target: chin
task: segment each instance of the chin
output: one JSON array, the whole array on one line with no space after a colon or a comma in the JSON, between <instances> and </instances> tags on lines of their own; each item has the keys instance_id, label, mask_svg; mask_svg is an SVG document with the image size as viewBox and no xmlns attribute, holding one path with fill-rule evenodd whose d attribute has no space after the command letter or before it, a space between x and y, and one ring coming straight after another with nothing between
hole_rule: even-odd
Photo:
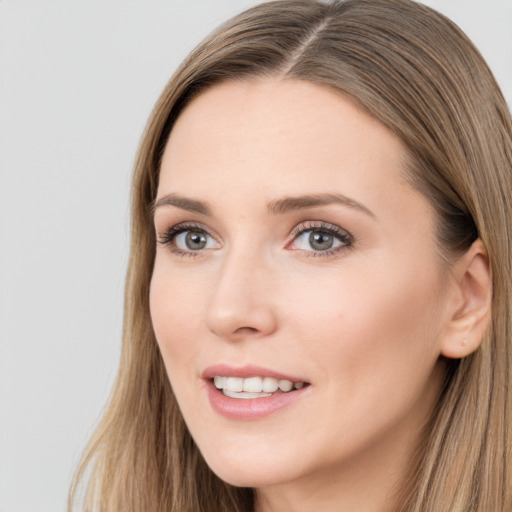
<instances>
[{"instance_id":1,"label":"chin","mask_svg":"<svg viewBox=\"0 0 512 512\"><path fill-rule=\"evenodd\" d=\"M213 467L209 465L214 474L226 483L236 487L243 487L260 488L274 485L286 482L289 478L283 478L283 474L279 476L272 471L263 471L260 469L250 468L246 468L243 470L237 467Z\"/></svg>"},{"instance_id":2,"label":"chin","mask_svg":"<svg viewBox=\"0 0 512 512\"><path fill-rule=\"evenodd\" d=\"M227 484L237 487L260 488L269 485L274 484L275 482L262 475L256 474L252 471L245 472L226 470L223 467L220 472L214 470L210 467L214 474Z\"/></svg>"},{"instance_id":3,"label":"chin","mask_svg":"<svg viewBox=\"0 0 512 512\"><path fill-rule=\"evenodd\" d=\"M286 458L276 454L272 455L260 447L255 446L253 450L236 449L232 451L219 449L216 453L202 453L208 466L217 477L229 484L238 487L262 487L274 485L291 480L298 476L291 473L290 468L294 469L293 473L297 472L297 465Z\"/></svg>"}]
</instances>

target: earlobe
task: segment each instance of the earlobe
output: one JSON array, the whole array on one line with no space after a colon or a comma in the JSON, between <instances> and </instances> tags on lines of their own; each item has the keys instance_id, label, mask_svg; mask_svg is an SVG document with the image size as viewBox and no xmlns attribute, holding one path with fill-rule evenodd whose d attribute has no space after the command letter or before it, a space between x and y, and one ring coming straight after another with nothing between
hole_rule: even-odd
<instances>
[{"instance_id":1,"label":"earlobe","mask_svg":"<svg viewBox=\"0 0 512 512\"><path fill-rule=\"evenodd\" d=\"M469 250L460 257L454 264L452 270L453 284L456 288L457 299L453 304L448 325L441 341L441 354L449 358L463 358L476 350L480 346L491 318L492 288L492 276L487 251L482 241L478 239L472 245Z\"/></svg>"}]
</instances>

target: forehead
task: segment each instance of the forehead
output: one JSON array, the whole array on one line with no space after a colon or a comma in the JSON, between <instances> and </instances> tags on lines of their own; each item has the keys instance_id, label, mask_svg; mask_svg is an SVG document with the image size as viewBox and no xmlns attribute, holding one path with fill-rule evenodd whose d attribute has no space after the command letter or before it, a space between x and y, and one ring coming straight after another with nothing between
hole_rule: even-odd
<instances>
[{"instance_id":1,"label":"forehead","mask_svg":"<svg viewBox=\"0 0 512 512\"><path fill-rule=\"evenodd\" d=\"M320 85L294 80L263 79L243 82L229 82L214 86L194 99L185 109L177 120L167 143L162 160L159 194L174 192L195 196L210 196L214 200L227 197L227 193L235 191L252 199L256 197L271 201L276 195L335 192L357 196L358 200L373 202L376 196L386 191L391 195L411 188L403 177L407 153L401 141L385 127L340 94Z\"/></svg>"},{"instance_id":2,"label":"forehead","mask_svg":"<svg viewBox=\"0 0 512 512\"><path fill-rule=\"evenodd\" d=\"M195 155L199 158L203 149L228 150L233 155L240 149L248 150L248 146L244 144L249 136L252 147L256 149L263 143L267 149L271 138L276 144L287 143L283 148L292 150L303 146L304 142L325 149L337 147L349 149L354 138L366 143L366 152L371 152L377 140L385 142L382 147L389 155L393 153L398 157L405 149L401 141L379 122L364 112L340 93L324 86L299 80L255 79L241 82L224 82L206 90L188 104L175 123L166 148L178 156L175 150L185 142L189 148L194 147L200 151Z\"/></svg>"}]
</instances>

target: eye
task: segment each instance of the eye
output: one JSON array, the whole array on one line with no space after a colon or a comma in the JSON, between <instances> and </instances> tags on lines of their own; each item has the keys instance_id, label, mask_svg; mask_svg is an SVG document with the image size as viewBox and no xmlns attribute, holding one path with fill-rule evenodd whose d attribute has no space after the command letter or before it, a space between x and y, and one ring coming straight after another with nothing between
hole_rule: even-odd
<instances>
[{"instance_id":1,"label":"eye","mask_svg":"<svg viewBox=\"0 0 512 512\"><path fill-rule=\"evenodd\" d=\"M172 227L159 239L159 243L166 245L170 248L171 252L182 255L194 255L204 250L218 248L220 244L203 228L198 226L181 224Z\"/></svg>"},{"instance_id":2,"label":"eye","mask_svg":"<svg viewBox=\"0 0 512 512\"><path fill-rule=\"evenodd\" d=\"M295 250L306 251L318 255L330 255L338 251L351 246L353 242L353 237L347 232L337 226L321 222L321 223L314 222L300 225L294 230L292 243L287 246L288 249Z\"/></svg>"},{"instance_id":3,"label":"eye","mask_svg":"<svg viewBox=\"0 0 512 512\"><path fill-rule=\"evenodd\" d=\"M174 237L174 242L177 248L181 250L189 250L193 251L205 249L211 247L213 239L209 235L204 232L200 231L183 231Z\"/></svg>"}]
</instances>

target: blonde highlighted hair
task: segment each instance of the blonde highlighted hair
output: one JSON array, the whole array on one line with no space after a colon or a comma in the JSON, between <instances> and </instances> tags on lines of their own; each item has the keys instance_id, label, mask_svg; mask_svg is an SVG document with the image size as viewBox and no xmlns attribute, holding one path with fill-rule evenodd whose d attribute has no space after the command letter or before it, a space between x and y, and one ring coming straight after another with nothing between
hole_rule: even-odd
<instances>
[{"instance_id":1,"label":"blonde highlighted hair","mask_svg":"<svg viewBox=\"0 0 512 512\"><path fill-rule=\"evenodd\" d=\"M222 25L190 54L168 83L154 109L141 142L133 177L131 251L126 285L123 345L119 374L106 413L89 444L74 481L69 502L70 511L82 488L86 511L217 512L253 511L255 491L226 485L209 470L189 434L171 389L152 329L149 310L149 288L156 246L151 209L156 196L162 151L178 115L195 96L219 82L265 76L308 81L339 91L401 138L410 153L410 180L430 201L438 216L438 244L446 258L463 253L478 236L487 247L493 276L492 324L478 351L459 361L449 361L443 392L416 452L409 478L397 495L395 512L504 512L512 510L511 463L512 252L510 231L512 224L512 121L506 102L482 57L461 30L440 14L412 0L353 0L324 2L313 0L280 0L255 6Z\"/></svg>"}]
</instances>

